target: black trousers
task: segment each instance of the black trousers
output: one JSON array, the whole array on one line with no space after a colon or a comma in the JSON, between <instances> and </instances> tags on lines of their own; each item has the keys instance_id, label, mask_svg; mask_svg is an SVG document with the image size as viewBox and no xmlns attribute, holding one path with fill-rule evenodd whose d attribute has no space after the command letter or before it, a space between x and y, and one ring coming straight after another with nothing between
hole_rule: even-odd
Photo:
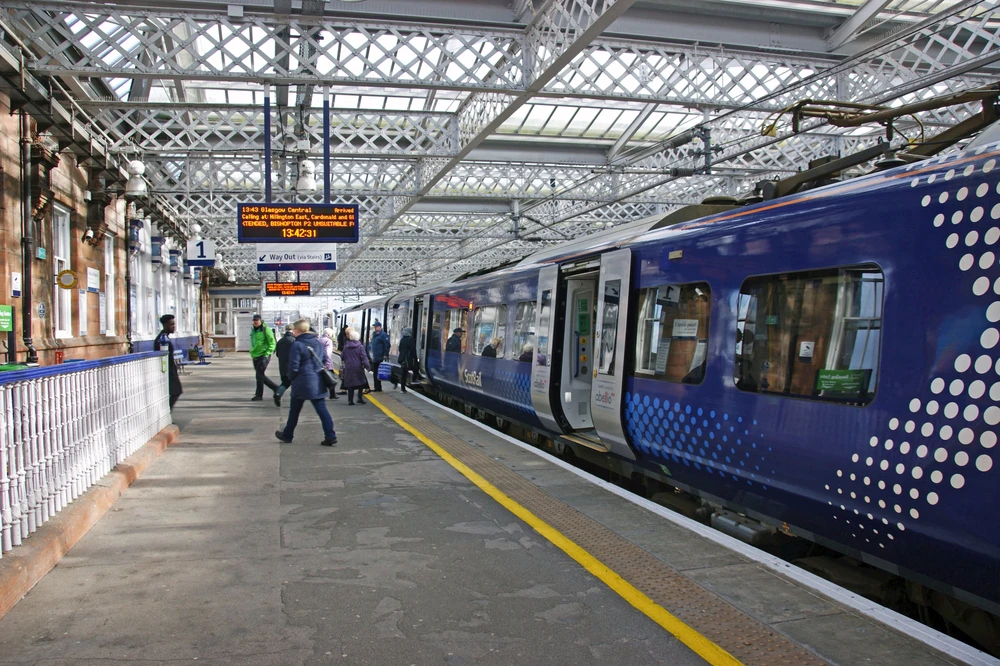
<instances>
[{"instance_id":1,"label":"black trousers","mask_svg":"<svg viewBox=\"0 0 1000 666\"><path fill-rule=\"evenodd\" d=\"M374 391L382 391L382 384L378 377L378 368L379 364L384 360L382 359L375 359L372 364L372 368L374 377Z\"/></svg>"},{"instance_id":2,"label":"black trousers","mask_svg":"<svg viewBox=\"0 0 1000 666\"><path fill-rule=\"evenodd\" d=\"M263 397L263 386L265 385L273 391L277 389L278 385L266 377L265 373L271 357L264 356L252 359L256 375L256 386L255 397Z\"/></svg>"},{"instance_id":3,"label":"black trousers","mask_svg":"<svg viewBox=\"0 0 1000 666\"><path fill-rule=\"evenodd\" d=\"M354 404L354 392L357 391L358 399L358 404L363 404L363 390L360 386L356 388L348 388L347 390L348 400L349 404Z\"/></svg>"}]
</instances>

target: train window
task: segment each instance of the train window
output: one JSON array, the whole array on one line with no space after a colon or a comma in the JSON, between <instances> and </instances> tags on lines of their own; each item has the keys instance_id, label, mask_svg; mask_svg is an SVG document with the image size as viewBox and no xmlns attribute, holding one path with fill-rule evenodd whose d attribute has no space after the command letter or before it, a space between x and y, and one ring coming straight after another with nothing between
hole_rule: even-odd
<instances>
[{"instance_id":1,"label":"train window","mask_svg":"<svg viewBox=\"0 0 1000 666\"><path fill-rule=\"evenodd\" d=\"M615 353L621 293L621 279L606 281L603 298L603 311L598 370L601 374L614 376L615 372Z\"/></svg>"},{"instance_id":2,"label":"train window","mask_svg":"<svg viewBox=\"0 0 1000 666\"><path fill-rule=\"evenodd\" d=\"M468 311L463 309L449 309L445 315L445 332L448 337L445 347L445 352L454 352L465 353L468 335L467 332L456 339L454 332L454 328L461 328L465 330L467 326L466 317Z\"/></svg>"},{"instance_id":3,"label":"train window","mask_svg":"<svg viewBox=\"0 0 1000 666\"><path fill-rule=\"evenodd\" d=\"M471 343L473 354L482 355L484 349L489 346L493 351L492 357L503 358L506 338L507 314L507 305L478 307L474 312Z\"/></svg>"},{"instance_id":4,"label":"train window","mask_svg":"<svg viewBox=\"0 0 1000 666\"><path fill-rule=\"evenodd\" d=\"M884 275L876 265L868 265L750 278L744 282L739 293L734 378L738 388L753 392L782 394L863 406L871 402L875 394L880 355L882 305L884 294Z\"/></svg>"},{"instance_id":5,"label":"train window","mask_svg":"<svg viewBox=\"0 0 1000 666\"><path fill-rule=\"evenodd\" d=\"M398 344L402 336L403 329L411 326L409 302L392 307L389 312L388 322L387 322L390 339L390 354L394 355L398 355Z\"/></svg>"},{"instance_id":6,"label":"train window","mask_svg":"<svg viewBox=\"0 0 1000 666\"><path fill-rule=\"evenodd\" d=\"M535 333L535 323L536 303L532 301L517 302L515 309L515 318L513 328L513 345L505 345L510 348L512 355L519 360L530 360L531 351L525 349L525 345L534 345Z\"/></svg>"},{"instance_id":7,"label":"train window","mask_svg":"<svg viewBox=\"0 0 1000 666\"><path fill-rule=\"evenodd\" d=\"M542 291L540 300L541 306L538 315L537 347L534 351L534 356L536 364L546 366L551 365L551 361L549 357L549 336L553 293L551 289Z\"/></svg>"},{"instance_id":8,"label":"train window","mask_svg":"<svg viewBox=\"0 0 1000 666\"><path fill-rule=\"evenodd\" d=\"M432 312L432 318L431 337L428 349L440 352L442 349L442 343L443 337L441 333L442 331L443 312Z\"/></svg>"},{"instance_id":9,"label":"train window","mask_svg":"<svg viewBox=\"0 0 1000 666\"><path fill-rule=\"evenodd\" d=\"M668 284L639 290L639 298L635 374L678 383L698 384L704 380L708 344L711 290L706 282L687 284Z\"/></svg>"}]
</instances>

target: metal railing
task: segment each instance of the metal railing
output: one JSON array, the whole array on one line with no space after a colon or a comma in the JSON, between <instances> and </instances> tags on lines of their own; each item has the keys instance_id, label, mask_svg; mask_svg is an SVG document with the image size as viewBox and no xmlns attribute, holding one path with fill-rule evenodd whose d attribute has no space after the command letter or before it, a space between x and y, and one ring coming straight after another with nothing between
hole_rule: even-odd
<instances>
[{"instance_id":1,"label":"metal railing","mask_svg":"<svg viewBox=\"0 0 1000 666\"><path fill-rule=\"evenodd\" d=\"M97 360L0 373L0 553L10 551L171 422L168 401L168 382L164 352L150 352Z\"/></svg>"}]
</instances>

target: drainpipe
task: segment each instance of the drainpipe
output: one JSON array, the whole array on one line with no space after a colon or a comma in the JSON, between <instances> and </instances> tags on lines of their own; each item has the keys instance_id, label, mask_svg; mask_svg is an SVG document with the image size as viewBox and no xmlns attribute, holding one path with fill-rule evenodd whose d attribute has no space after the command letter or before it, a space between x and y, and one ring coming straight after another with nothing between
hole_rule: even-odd
<instances>
[{"instance_id":1,"label":"drainpipe","mask_svg":"<svg viewBox=\"0 0 1000 666\"><path fill-rule=\"evenodd\" d=\"M30 182L31 160L31 149L29 119L23 110L20 112L19 133L19 140L21 152L20 168L21 172L22 242L22 309L23 343L26 348L26 363L31 364L38 364L38 355L32 341L32 297L33 223L31 213L31 186Z\"/></svg>"}]
</instances>

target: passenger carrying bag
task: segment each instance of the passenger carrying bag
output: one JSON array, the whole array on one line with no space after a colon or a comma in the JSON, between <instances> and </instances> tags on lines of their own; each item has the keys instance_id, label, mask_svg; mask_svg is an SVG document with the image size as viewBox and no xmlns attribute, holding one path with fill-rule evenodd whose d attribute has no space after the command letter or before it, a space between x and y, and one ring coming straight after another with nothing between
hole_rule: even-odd
<instances>
[{"instance_id":1,"label":"passenger carrying bag","mask_svg":"<svg viewBox=\"0 0 1000 666\"><path fill-rule=\"evenodd\" d=\"M313 349L309 347L310 350L319 365L318 373L323 383L327 390L331 390L335 389L337 385L337 381L332 371L323 367L323 363L321 362L319 357Z\"/></svg>"},{"instance_id":2,"label":"passenger carrying bag","mask_svg":"<svg viewBox=\"0 0 1000 666\"><path fill-rule=\"evenodd\" d=\"M391 379L391 365L387 362L383 362L379 364L377 372L377 377L379 381L387 381Z\"/></svg>"}]
</instances>

